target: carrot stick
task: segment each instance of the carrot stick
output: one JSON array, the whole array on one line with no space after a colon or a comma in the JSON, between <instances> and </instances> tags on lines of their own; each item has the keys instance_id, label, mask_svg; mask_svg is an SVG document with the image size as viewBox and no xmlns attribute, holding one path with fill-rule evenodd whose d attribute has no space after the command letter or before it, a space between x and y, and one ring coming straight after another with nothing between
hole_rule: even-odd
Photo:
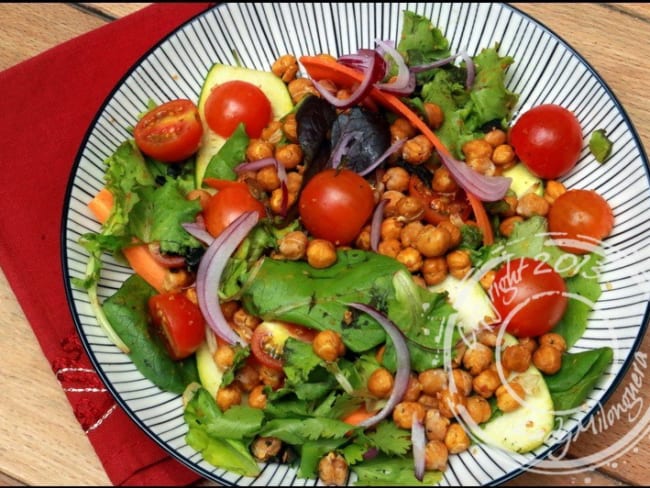
<instances>
[{"instance_id":1,"label":"carrot stick","mask_svg":"<svg viewBox=\"0 0 650 488\"><path fill-rule=\"evenodd\" d=\"M156 261L150 252L146 244L140 244L127 247L122 250L125 257L135 272L139 275L160 293L166 291L166 280L169 270ZM100 223L104 223L110 215L114 203L113 194L107 189L103 187L87 205L90 210Z\"/></svg>"},{"instance_id":2,"label":"carrot stick","mask_svg":"<svg viewBox=\"0 0 650 488\"><path fill-rule=\"evenodd\" d=\"M364 77L362 73L352 68L343 65L330 58L318 56L302 56L299 61L306 69L310 77L316 80L328 79L337 84L348 86L355 83L361 83ZM402 115L428 139L438 151L446 155L451 156L450 152L426 123L396 96L372 86L369 93L376 101L398 114ZM483 233L483 241L485 245L493 243L493 232L483 204L479 198L466 192L476 218L477 224Z\"/></svg>"},{"instance_id":3,"label":"carrot stick","mask_svg":"<svg viewBox=\"0 0 650 488\"><path fill-rule=\"evenodd\" d=\"M494 241L494 237L491 224L484 206L480 199L468 192L465 192L472 208L478 228L482 231L484 245L491 245Z\"/></svg>"}]
</instances>

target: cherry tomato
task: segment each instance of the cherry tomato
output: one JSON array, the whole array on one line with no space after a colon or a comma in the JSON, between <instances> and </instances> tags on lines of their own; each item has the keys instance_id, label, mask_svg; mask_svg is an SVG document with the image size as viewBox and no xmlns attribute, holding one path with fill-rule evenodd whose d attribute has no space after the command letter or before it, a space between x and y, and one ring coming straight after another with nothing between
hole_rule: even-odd
<instances>
[{"instance_id":1,"label":"cherry tomato","mask_svg":"<svg viewBox=\"0 0 650 488\"><path fill-rule=\"evenodd\" d=\"M256 327L253 333L250 344L252 353L259 363L275 370L282 371L283 365L282 356L286 340L290 337L306 342L311 342L314 338L317 332L314 330L295 324L285 322L273 321L274 322L264 321Z\"/></svg>"},{"instance_id":2,"label":"cherry tomato","mask_svg":"<svg viewBox=\"0 0 650 488\"><path fill-rule=\"evenodd\" d=\"M302 191L299 201L299 212L303 225L314 237L328 240L337 245L347 245L353 241L371 216L374 209L374 196L370 184L361 176L352 170L344 169L327 169L315 175L306 185Z\"/></svg>"},{"instance_id":3,"label":"cherry tomato","mask_svg":"<svg viewBox=\"0 0 650 488\"><path fill-rule=\"evenodd\" d=\"M269 100L261 89L250 83L238 80L233 80L214 87L208 97L205 104L205 118L208 125L213 131L223 137L229 137L241 122L245 125L246 132L250 138L258 138L263 130L272 119L272 108Z\"/></svg>"},{"instance_id":4,"label":"cherry tomato","mask_svg":"<svg viewBox=\"0 0 650 488\"><path fill-rule=\"evenodd\" d=\"M211 196L203 212L204 221L207 229L210 234L215 237L219 235L227 226L245 212L250 211L257 211L261 219L265 216L265 208L263 204L253 196L245 183L241 182L225 182L226 184L215 194ZM210 180L206 180L206 183L211 184Z\"/></svg>"},{"instance_id":5,"label":"cherry tomato","mask_svg":"<svg viewBox=\"0 0 650 488\"><path fill-rule=\"evenodd\" d=\"M561 318L566 309L568 301L566 285L563 279L552 267L545 263L531 258L518 258L502 264L496 273L494 281L489 290L489 295L507 331L517 337L537 337L552 330Z\"/></svg>"},{"instance_id":6,"label":"cherry tomato","mask_svg":"<svg viewBox=\"0 0 650 488\"><path fill-rule=\"evenodd\" d=\"M599 243L603 239L611 233L614 223L613 211L606 200L593 190L579 189L571 189L559 196L550 207L548 217L550 233L556 234L558 247L568 252L579 254L585 254L592 251ZM573 246L569 241L575 241Z\"/></svg>"},{"instance_id":7,"label":"cherry tomato","mask_svg":"<svg viewBox=\"0 0 650 488\"><path fill-rule=\"evenodd\" d=\"M154 295L149 299L148 305L154 329L162 339L172 359L179 360L187 357L194 353L205 339L205 322L199 307L187 298L183 292L177 291Z\"/></svg>"},{"instance_id":8,"label":"cherry tomato","mask_svg":"<svg viewBox=\"0 0 650 488\"><path fill-rule=\"evenodd\" d=\"M558 105L552 104L545 104L534 107L523 114L516 120L509 133L509 141L518 157L529 169L532 173L541 178L556 179L566 174L576 165L582 148L583 140L581 127L577 118L572 112Z\"/></svg>"},{"instance_id":9,"label":"cherry tomato","mask_svg":"<svg viewBox=\"0 0 650 488\"><path fill-rule=\"evenodd\" d=\"M203 132L203 128L196 105L191 100L177 99L162 104L148 112L139 120L134 129L134 137L136 144L143 153L157 160L167 163L179 162L193 155L198 149Z\"/></svg>"},{"instance_id":10,"label":"cherry tomato","mask_svg":"<svg viewBox=\"0 0 650 488\"><path fill-rule=\"evenodd\" d=\"M464 221L469 217L471 209L466 196L465 192L461 189L449 194L444 194L436 192L425 185L419 177L415 175L411 175L409 182L409 195L418 199L424 204L425 210L423 217L427 222L434 225L449 219L451 215L456 214Z\"/></svg>"}]
</instances>

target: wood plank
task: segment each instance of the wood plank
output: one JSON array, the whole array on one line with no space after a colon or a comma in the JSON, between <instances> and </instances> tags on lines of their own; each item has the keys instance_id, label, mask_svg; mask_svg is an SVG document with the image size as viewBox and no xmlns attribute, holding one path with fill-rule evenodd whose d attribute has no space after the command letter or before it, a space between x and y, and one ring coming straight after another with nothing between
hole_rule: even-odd
<instances>
[{"instance_id":1,"label":"wood plank","mask_svg":"<svg viewBox=\"0 0 650 488\"><path fill-rule=\"evenodd\" d=\"M3 25L0 31L0 70L3 70L40 53L58 44L99 27L105 24L105 20L65 4L49 3L0 3L0 15ZM19 38L21 42L14 42Z\"/></svg>"},{"instance_id":2,"label":"wood plank","mask_svg":"<svg viewBox=\"0 0 650 488\"><path fill-rule=\"evenodd\" d=\"M115 18L121 18L145 7L151 5L150 3L105 3L81 3L78 5L92 9L102 14Z\"/></svg>"}]
</instances>

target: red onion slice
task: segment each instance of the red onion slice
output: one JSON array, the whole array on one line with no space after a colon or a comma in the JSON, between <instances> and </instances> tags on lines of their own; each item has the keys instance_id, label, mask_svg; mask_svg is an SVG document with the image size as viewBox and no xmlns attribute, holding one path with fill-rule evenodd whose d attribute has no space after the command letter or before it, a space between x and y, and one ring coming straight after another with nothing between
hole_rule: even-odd
<instances>
[{"instance_id":1,"label":"red onion slice","mask_svg":"<svg viewBox=\"0 0 650 488\"><path fill-rule=\"evenodd\" d=\"M230 327L221 310L218 297L218 292L222 274L230 257L235 251L241 242L259 221L259 213L250 211L242 214L236 219L220 234L214 240L207 249L198 267L196 282L197 297L200 308L210 328L222 339L230 344L240 343L245 346L246 342Z\"/></svg>"},{"instance_id":2,"label":"red onion slice","mask_svg":"<svg viewBox=\"0 0 650 488\"><path fill-rule=\"evenodd\" d=\"M425 460L425 455L426 437L423 423L418 419L415 413L413 415L411 432L412 448L414 464L414 475L419 482L423 480L426 465Z\"/></svg>"},{"instance_id":3,"label":"red onion slice","mask_svg":"<svg viewBox=\"0 0 650 488\"><path fill-rule=\"evenodd\" d=\"M391 42L380 40L376 40L377 48L378 52L382 55L387 54L393 61L397 68L397 74L395 80L391 82L381 83L376 83L375 86L380 89L404 95L411 94L415 87L415 75L411 73L403 57L392 44Z\"/></svg>"},{"instance_id":4,"label":"red onion slice","mask_svg":"<svg viewBox=\"0 0 650 488\"><path fill-rule=\"evenodd\" d=\"M400 150L407 140L401 139L393 143L378 159L365 169L358 173L362 176L366 175L376 168L382 163L389 157L393 154Z\"/></svg>"},{"instance_id":5,"label":"red onion slice","mask_svg":"<svg viewBox=\"0 0 650 488\"><path fill-rule=\"evenodd\" d=\"M374 252L378 252L378 247L381 235L381 226L383 219L383 215L384 209L388 202L388 199L382 199L377 205L375 209L371 220L370 239L370 244L371 248Z\"/></svg>"},{"instance_id":6,"label":"red onion slice","mask_svg":"<svg viewBox=\"0 0 650 488\"><path fill-rule=\"evenodd\" d=\"M385 330L391 339L396 351L397 365L394 386L392 391L383 408L373 416L359 423L357 427L367 428L376 424L388 416L403 397L406 391L408 384L410 372L410 354L403 335L401 331L388 317L374 308L365 304L354 302L346 305L366 313L375 319Z\"/></svg>"},{"instance_id":7,"label":"red onion slice","mask_svg":"<svg viewBox=\"0 0 650 488\"><path fill-rule=\"evenodd\" d=\"M474 195L483 201L496 201L502 199L505 195L509 188L511 183L511 178L500 176L490 176L484 175L474 170L465 163L457 160L441 151L437 151L446 167L448 168L454 179L464 190Z\"/></svg>"},{"instance_id":8,"label":"red onion slice","mask_svg":"<svg viewBox=\"0 0 650 488\"><path fill-rule=\"evenodd\" d=\"M210 245L214 241L214 237L207 231L204 225L200 225L197 221L193 223L181 223L182 227L191 235L197 239L205 244Z\"/></svg>"},{"instance_id":9,"label":"red onion slice","mask_svg":"<svg viewBox=\"0 0 650 488\"><path fill-rule=\"evenodd\" d=\"M346 99L340 99L331 93L317 81L312 79L314 86L325 100L326 100L335 107L339 109L345 109L355 105L365 98L375 83L384 76L384 65L381 58L378 53L373 52L373 56L369 57L368 63L365 65L363 81L351 95Z\"/></svg>"},{"instance_id":10,"label":"red onion slice","mask_svg":"<svg viewBox=\"0 0 650 488\"><path fill-rule=\"evenodd\" d=\"M342 159L350 145L351 145L362 137L362 131L350 131L352 132L347 132L342 135L336 145L333 149L330 158L330 163L331 167L337 169L341 163Z\"/></svg>"}]
</instances>

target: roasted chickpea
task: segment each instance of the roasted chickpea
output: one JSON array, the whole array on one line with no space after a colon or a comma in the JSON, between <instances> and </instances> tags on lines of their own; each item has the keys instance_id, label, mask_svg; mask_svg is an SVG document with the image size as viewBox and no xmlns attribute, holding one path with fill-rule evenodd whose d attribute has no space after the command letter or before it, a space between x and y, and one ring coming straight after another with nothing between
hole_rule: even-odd
<instances>
[{"instance_id":1,"label":"roasted chickpea","mask_svg":"<svg viewBox=\"0 0 650 488\"><path fill-rule=\"evenodd\" d=\"M440 283L448 276L448 269L446 259L442 257L428 258L424 259L421 271L424 281L429 287Z\"/></svg>"},{"instance_id":2,"label":"roasted chickpea","mask_svg":"<svg viewBox=\"0 0 650 488\"><path fill-rule=\"evenodd\" d=\"M297 135L297 124L295 116L295 113L291 113L287 115L282 119L282 129L284 133L288 140L295 143L298 140Z\"/></svg>"},{"instance_id":3,"label":"roasted chickpea","mask_svg":"<svg viewBox=\"0 0 650 488\"><path fill-rule=\"evenodd\" d=\"M502 166L510 164L515 161L515 154L514 150L511 145L505 144L500 144L494 148L492 155L492 161L497 165Z\"/></svg>"},{"instance_id":4,"label":"roasted chickpea","mask_svg":"<svg viewBox=\"0 0 650 488\"><path fill-rule=\"evenodd\" d=\"M341 486L345 484L348 476L349 469L346 461L341 455L334 452L330 452L320 460L318 466L319 479L326 485L336 485Z\"/></svg>"},{"instance_id":5,"label":"roasted chickpea","mask_svg":"<svg viewBox=\"0 0 650 488\"><path fill-rule=\"evenodd\" d=\"M235 324L241 327L246 328L253 330L261 323L261 319L253 315L248 313L242 306L233 314L233 320Z\"/></svg>"},{"instance_id":6,"label":"roasted chickpea","mask_svg":"<svg viewBox=\"0 0 650 488\"><path fill-rule=\"evenodd\" d=\"M419 233L415 242L415 248L424 256L428 258L443 256L449 248L451 243L451 237L448 231L442 227L430 225L425 225L421 232Z\"/></svg>"},{"instance_id":7,"label":"roasted chickpea","mask_svg":"<svg viewBox=\"0 0 650 488\"><path fill-rule=\"evenodd\" d=\"M439 128L443 124L444 120L444 112L440 106L436 104L429 102L424 102L424 110L426 114L426 120L429 127L435 130Z\"/></svg>"},{"instance_id":8,"label":"roasted chickpea","mask_svg":"<svg viewBox=\"0 0 650 488\"><path fill-rule=\"evenodd\" d=\"M380 254L395 258L402 249L402 246L399 240L395 239L387 239L389 240L380 241L377 251Z\"/></svg>"},{"instance_id":9,"label":"roasted chickpea","mask_svg":"<svg viewBox=\"0 0 650 488\"><path fill-rule=\"evenodd\" d=\"M405 429L411 429L414 415L418 421L423 422L426 412L423 405L414 401L403 401L398 403L393 411L392 416L393 420L398 427Z\"/></svg>"},{"instance_id":10,"label":"roasted chickpea","mask_svg":"<svg viewBox=\"0 0 650 488\"><path fill-rule=\"evenodd\" d=\"M284 380L284 376L283 372L276 370L266 366L260 366L258 371L260 379L264 385L268 386L275 390L282 386Z\"/></svg>"},{"instance_id":11,"label":"roasted chickpea","mask_svg":"<svg viewBox=\"0 0 650 488\"><path fill-rule=\"evenodd\" d=\"M496 272L495 270L489 270L480 278L479 282L481 286L485 291L489 290L495 280Z\"/></svg>"},{"instance_id":12,"label":"roasted chickpea","mask_svg":"<svg viewBox=\"0 0 650 488\"><path fill-rule=\"evenodd\" d=\"M287 169L294 169L300 164L303 158L303 152L301 146L295 143L291 143L275 147L275 159Z\"/></svg>"},{"instance_id":13,"label":"roasted chickpea","mask_svg":"<svg viewBox=\"0 0 650 488\"><path fill-rule=\"evenodd\" d=\"M312 347L316 355L317 355L322 359L329 362L334 361L345 354L346 348L340 336L337 332L328 329L318 332L312 343Z\"/></svg>"},{"instance_id":14,"label":"roasted chickpea","mask_svg":"<svg viewBox=\"0 0 650 488\"><path fill-rule=\"evenodd\" d=\"M382 221L381 226L380 233L381 239L387 240L388 239L399 239L404 225L398 218L394 217L389 217Z\"/></svg>"},{"instance_id":15,"label":"roasted chickpea","mask_svg":"<svg viewBox=\"0 0 650 488\"><path fill-rule=\"evenodd\" d=\"M490 369L486 369L473 378L473 390L478 394L484 398L490 398L501 384L501 381L497 372Z\"/></svg>"},{"instance_id":16,"label":"roasted chickpea","mask_svg":"<svg viewBox=\"0 0 650 488\"><path fill-rule=\"evenodd\" d=\"M240 390L237 384L233 383L226 387L220 387L217 393L216 398L216 402L219 408L222 412L226 410L235 405L239 405L242 400L242 395Z\"/></svg>"},{"instance_id":17,"label":"roasted chickpea","mask_svg":"<svg viewBox=\"0 0 650 488\"><path fill-rule=\"evenodd\" d=\"M476 342L468 346L463 358L463 365L469 372L472 376L476 376L488 368L494 359L494 354L492 349L479 342Z\"/></svg>"},{"instance_id":18,"label":"roasted chickpea","mask_svg":"<svg viewBox=\"0 0 650 488\"><path fill-rule=\"evenodd\" d=\"M499 213L502 217L511 217L516 215L516 208L518 203L518 199L516 195L506 195L503 200L506 205Z\"/></svg>"},{"instance_id":19,"label":"roasted chickpea","mask_svg":"<svg viewBox=\"0 0 650 488\"><path fill-rule=\"evenodd\" d=\"M415 136L417 132L413 126L409 121L402 117L397 117L390 127L391 138L392 142L399 140L405 140L411 138Z\"/></svg>"},{"instance_id":20,"label":"roasted chickpea","mask_svg":"<svg viewBox=\"0 0 650 488\"><path fill-rule=\"evenodd\" d=\"M364 250L371 250L371 229L369 225L365 225L355 240L355 244L357 248Z\"/></svg>"},{"instance_id":21,"label":"roasted chickpea","mask_svg":"<svg viewBox=\"0 0 650 488\"><path fill-rule=\"evenodd\" d=\"M424 226L421 221L417 220L417 221L408 222L402 229L399 237L401 244L405 247L410 246L414 246L420 233L424 228Z\"/></svg>"},{"instance_id":22,"label":"roasted chickpea","mask_svg":"<svg viewBox=\"0 0 650 488\"><path fill-rule=\"evenodd\" d=\"M260 383L259 374L256 368L249 364L245 364L236 371L235 379L240 386L243 392L249 392Z\"/></svg>"},{"instance_id":23,"label":"roasted chickpea","mask_svg":"<svg viewBox=\"0 0 650 488\"><path fill-rule=\"evenodd\" d=\"M556 333L546 333L539 337L539 345L549 345L554 347L562 353L567 351L567 345L565 339L560 335Z\"/></svg>"},{"instance_id":24,"label":"roasted chickpea","mask_svg":"<svg viewBox=\"0 0 650 488\"><path fill-rule=\"evenodd\" d=\"M447 254L446 257L449 273L456 278L461 279L465 277L471 270L471 259L467 251L458 249Z\"/></svg>"},{"instance_id":25,"label":"roasted chickpea","mask_svg":"<svg viewBox=\"0 0 650 488\"><path fill-rule=\"evenodd\" d=\"M449 389L455 389L465 396L469 396L472 391L472 383L473 379L472 375L468 372L459 368L454 368L449 374Z\"/></svg>"},{"instance_id":26,"label":"roasted chickpea","mask_svg":"<svg viewBox=\"0 0 650 488\"><path fill-rule=\"evenodd\" d=\"M560 182L553 180L549 180L545 182L544 194L544 198L549 204L553 204L554 202L559 196L567 191L565 186Z\"/></svg>"},{"instance_id":27,"label":"roasted chickpea","mask_svg":"<svg viewBox=\"0 0 650 488\"><path fill-rule=\"evenodd\" d=\"M262 140L267 141L273 144L277 144L283 137L282 124L279 120L273 120L261 131L260 137Z\"/></svg>"},{"instance_id":28,"label":"roasted chickpea","mask_svg":"<svg viewBox=\"0 0 650 488\"><path fill-rule=\"evenodd\" d=\"M478 395L473 395L469 397L468 396L466 408L468 413L474 422L480 425L490 419L492 412L489 402L483 397Z\"/></svg>"},{"instance_id":29,"label":"roasted chickpea","mask_svg":"<svg viewBox=\"0 0 650 488\"><path fill-rule=\"evenodd\" d=\"M435 170L434 173L431 185L432 189L435 191L443 193L450 193L455 191L458 189L458 185L452 177L446 166L441 166Z\"/></svg>"},{"instance_id":30,"label":"roasted chickpea","mask_svg":"<svg viewBox=\"0 0 650 488\"><path fill-rule=\"evenodd\" d=\"M282 447L282 441L276 437L259 437L251 444L251 452L255 458L263 462L268 461L278 455Z\"/></svg>"},{"instance_id":31,"label":"roasted chickpea","mask_svg":"<svg viewBox=\"0 0 650 488\"><path fill-rule=\"evenodd\" d=\"M506 385L501 385L496 391L497 408L506 413L513 411L520 407L525 398L525 392L522 386L516 382L511 382Z\"/></svg>"},{"instance_id":32,"label":"roasted chickpea","mask_svg":"<svg viewBox=\"0 0 650 488\"><path fill-rule=\"evenodd\" d=\"M223 344L218 346L214 354L214 359L216 364L220 370L224 371L231 367L234 362L235 352L233 347L227 344Z\"/></svg>"},{"instance_id":33,"label":"roasted chickpea","mask_svg":"<svg viewBox=\"0 0 650 488\"><path fill-rule=\"evenodd\" d=\"M272 65L271 69L274 74L282 79L286 84L296 78L295 77L298 71L298 63L296 57L290 54L286 54L279 57Z\"/></svg>"},{"instance_id":34,"label":"roasted chickpea","mask_svg":"<svg viewBox=\"0 0 650 488\"><path fill-rule=\"evenodd\" d=\"M562 352L557 348L547 343L540 345L533 355L532 360L534 365L541 371L546 374L552 375L556 373L560 370L562 363Z\"/></svg>"},{"instance_id":35,"label":"roasted chickpea","mask_svg":"<svg viewBox=\"0 0 650 488\"><path fill-rule=\"evenodd\" d=\"M424 205L419 199L409 196L405 196L396 203L397 216L406 223L420 219L424 213Z\"/></svg>"},{"instance_id":36,"label":"roasted chickpea","mask_svg":"<svg viewBox=\"0 0 650 488\"><path fill-rule=\"evenodd\" d=\"M402 398L403 401L417 401L422 391L422 385L420 384L418 376L413 373L411 373L409 377L408 384L405 392Z\"/></svg>"},{"instance_id":37,"label":"roasted chickpea","mask_svg":"<svg viewBox=\"0 0 650 488\"><path fill-rule=\"evenodd\" d=\"M437 397L430 395L425 394L421 394L417 401L423 405L427 411L430 409L437 409L439 404Z\"/></svg>"},{"instance_id":38,"label":"roasted chickpea","mask_svg":"<svg viewBox=\"0 0 650 488\"><path fill-rule=\"evenodd\" d=\"M483 139L476 139L464 143L461 149L465 157L466 161L479 158L491 158L493 150L493 148L488 142Z\"/></svg>"},{"instance_id":39,"label":"roasted chickpea","mask_svg":"<svg viewBox=\"0 0 650 488\"><path fill-rule=\"evenodd\" d=\"M285 203L285 196L282 188L277 188L272 191L268 202L269 206L273 213L280 214L293 204L296 201L297 195L294 193L289 192Z\"/></svg>"},{"instance_id":40,"label":"roasted chickpea","mask_svg":"<svg viewBox=\"0 0 650 488\"><path fill-rule=\"evenodd\" d=\"M448 373L442 368L437 368L433 369L428 369L419 373L418 379L424 393L430 395L435 395L448 387Z\"/></svg>"},{"instance_id":41,"label":"roasted chickpea","mask_svg":"<svg viewBox=\"0 0 650 488\"><path fill-rule=\"evenodd\" d=\"M491 130L485 134L484 139L487 142L493 147L497 147L507 142L507 136L506 132L500 129L495 128Z\"/></svg>"},{"instance_id":42,"label":"roasted chickpea","mask_svg":"<svg viewBox=\"0 0 650 488\"><path fill-rule=\"evenodd\" d=\"M516 213L524 218L528 218L534 216L544 216L548 214L550 206L548 202L542 197L534 193L528 193L520 197L516 208Z\"/></svg>"},{"instance_id":43,"label":"roasted chickpea","mask_svg":"<svg viewBox=\"0 0 650 488\"><path fill-rule=\"evenodd\" d=\"M410 175L403 167L395 166L387 169L386 173L383 175L382 180L387 190L392 190L402 192L406 192L409 187Z\"/></svg>"},{"instance_id":44,"label":"roasted chickpea","mask_svg":"<svg viewBox=\"0 0 650 488\"><path fill-rule=\"evenodd\" d=\"M468 449L471 444L471 440L460 423L452 423L449 428L445 437L444 442L448 449L449 453L457 454L458 453L463 452Z\"/></svg>"},{"instance_id":45,"label":"roasted chickpea","mask_svg":"<svg viewBox=\"0 0 650 488\"><path fill-rule=\"evenodd\" d=\"M461 231L459 226L455 225L452 221L447 219L448 220L444 220L437 224L439 228L444 228L449 234L451 239L449 249L452 249L456 247L461 243L462 237Z\"/></svg>"},{"instance_id":46,"label":"roasted chickpea","mask_svg":"<svg viewBox=\"0 0 650 488\"><path fill-rule=\"evenodd\" d=\"M382 199L388 200L384 208L384 216L389 217L398 216L398 203L406 196L401 192L393 190L388 190L383 193Z\"/></svg>"},{"instance_id":47,"label":"roasted chickpea","mask_svg":"<svg viewBox=\"0 0 650 488\"><path fill-rule=\"evenodd\" d=\"M288 83L288 89L291 97L294 104L296 104L302 100L306 96L310 94L320 97L320 94L314 86L311 80L307 78L296 78Z\"/></svg>"},{"instance_id":48,"label":"roasted chickpea","mask_svg":"<svg viewBox=\"0 0 650 488\"><path fill-rule=\"evenodd\" d=\"M426 411L424 423L426 438L429 440L444 440L448 428L450 424L450 419L442 415L437 408L433 408Z\"/></svg>"},{"instance_id":49,"label":"roasted chickpea","mask_svg":"<svg viewBox=\"0 0 650 488\"><path fill-rule=\"evenodd\" d=\"M287 174L286 184L288 192L291 194L297 194L300 189L302 185L303 178L302 174L296 171L288 171Z\"/></svg>"},{"instance_id":50,"label":"roasted chickpea","mask_svg":"<svg viewBox=\"0 0 650 488\"><path fill-rule=\"evenodd\" d=\"M307 245L306 253L307 261L312 267L320 269L329 267L335 263L337 259L336 250L334 244L327 240L323 239L312 239Z\"/></svg>"},{"instance_id":51,"label":"roasted chickpea","mask_svg":"<svg viewBox=\"0 0 650 488\"><path fill-rule=\"evenodd\" d=\"M390 394L394 385L394 379L392 374L386 369L382 367L375 370L370 376L368 380L367 387L371 394L379 398L387 398Z\"/></svg>"},{"instance_id":52,"label":"roasted chickpea","mask_svg":"<svg viewBox=\"0 0 650 488\"><path fill-rule=\"evenodd\" d=\"M523 372L527 370L531 363L531 353L529 349L526 345L514 344L506 347L501 354L501 361L504 367L512 371L519 372Z\"/></svg>"},{"instance_id":53,"label":"roasted chickpea","mask_svg":"<svg viewBox=\"0 0 650 488\"><path fill-rule=\"evenodd\" d=\"M489 329L480 329L476 335L478 342L486 346L491 348L495 348L501 342L499 339L498 334L495 330Z\"/></svg>"},{"instance_id":54,"label":"roasted chickpea","mask_svg":"<svg viewBox=\"0 0 650 488\"><path fill-rule=\"evenodd\" d=\"M532 355L538 346L537 340L535 338L531 337L524 337L519 339L519 344L526 347L530 352Z\"/></svg>"},{"instance_id":55,"label":"roasted chickpea","mask_svg":"<svg viewBox=\"0 0 650 488\"><path fill-rule=\"evenodd\" d=\"M399 251L395 258L399 262L405 265L408 271L412 273L416 273L420 270L423 264L423 260L422 255L417 249L411 247L407 247Z\"/></svg>"},{"instance_id":56,"label":"roasted chickpea","mask_svg":"<svg viewBox=\"0 0 650 488\"><path fill-rule=\"evenodd\" d=\"M265 385L256 385L250 392L248 398L248 405L253 408L264 409L266 406L267 401L267 397L264 391Z\"/></svg>"},{"instance_id":57,"label":"roasted chickpea","mask_svg":"<svg viewBox=\"0 0 650 488\"><path fill-rule=\"evenodd\" d=\"M430 159L433 153L433 145L425 135L418 135L407 140L402 148L402 156L405 161L413 165L418 165L422 164Z\"/></svg>"},{"instance_id":58,"label":"roasted chickpea","mask_svg":"<svg viewBox=\"0 0 650 488\"><path fill-rule=\"evenodd\" d=\"M448 456L449 454L448 449L444 442L440 440L433 440L426 443L425 448L425 469L429 471L445 471L447 468Z\"/></svg>"},{"instance_id":59,"label":"roasted chickpea","mask_svg":"<svg viewBox=\"0 0 650 488\"><path fill-rule=\"evenodd\" d=\"M274 166L267 166L259 170L256 175L256 180L260 186L263 190L269 192L279 188L281 183L276 170Z\"/></svg>"},{"instance_id":60,"label":"roasted chickpea","mask_svg":"<svg viewBox=\"0 0 650 488\"><path fill-rule=\"evenodd\" d=\"M308 237L303 231L292 231L281 237L278 243L279 250L283 257L290 260L299 260L305 258L308 241Z\"/></svg>"},{"instance_id":61,"label":"roasted chickpea","mask_svg":"<svg viewBox=\"0 0 650 488\"><path fill-rule=\"evenodd\" d=\"M442 415L450 419L451 419L460 414L460 406L465 407L467 397L458 391L453 391L450 389L444 389L439 394L439 410Z\"/></svg>"},{"instance_id":62,"label":"roasted chickpea","mask_svg":"<svg viewBox=\"0 0 650 488\"><path fill-rule=\"evenodd\" d=\"M252 162L268 158L273 157L274 151L274 145L270 142L259 139L251 139L247 147L246 152L246 156L247 160Z\"/></svg>"},{"instance_id":63,"label":"roasted chickpea","mask_svg":"<svg viewBox=\"0 0 650 488\"><path fill-rule=\"evenodd\" d=\"M510 217L503 220L499 225L499 229L500 233L504 236L509 237L512 233L516 224L524 220L522 216L517 215Z\"/></svg>"},{"instance_id":64,"label":"roasted chickpea","mask_svg":"<svg viewBox=\"0 0 650 488\"><path fill-rule=\"evenodd\" d=\"M479 173L490 176L494 175L496 172L496 166L492 160L488 157L477 157L471 158L466 161L467 165Z\"/></svg>"},{"instance_id":65,"label":"roasted chickpea","mask_svg":"<svg viewBox=\"0 0 650 488\"><path fill-rule=\"evenodd\" d=\"M198 200L200 205L204 211L212 195L208 191L200 189L194 189L189 191L186 195L187 201Z\"/></svg>"}]
</instances>

